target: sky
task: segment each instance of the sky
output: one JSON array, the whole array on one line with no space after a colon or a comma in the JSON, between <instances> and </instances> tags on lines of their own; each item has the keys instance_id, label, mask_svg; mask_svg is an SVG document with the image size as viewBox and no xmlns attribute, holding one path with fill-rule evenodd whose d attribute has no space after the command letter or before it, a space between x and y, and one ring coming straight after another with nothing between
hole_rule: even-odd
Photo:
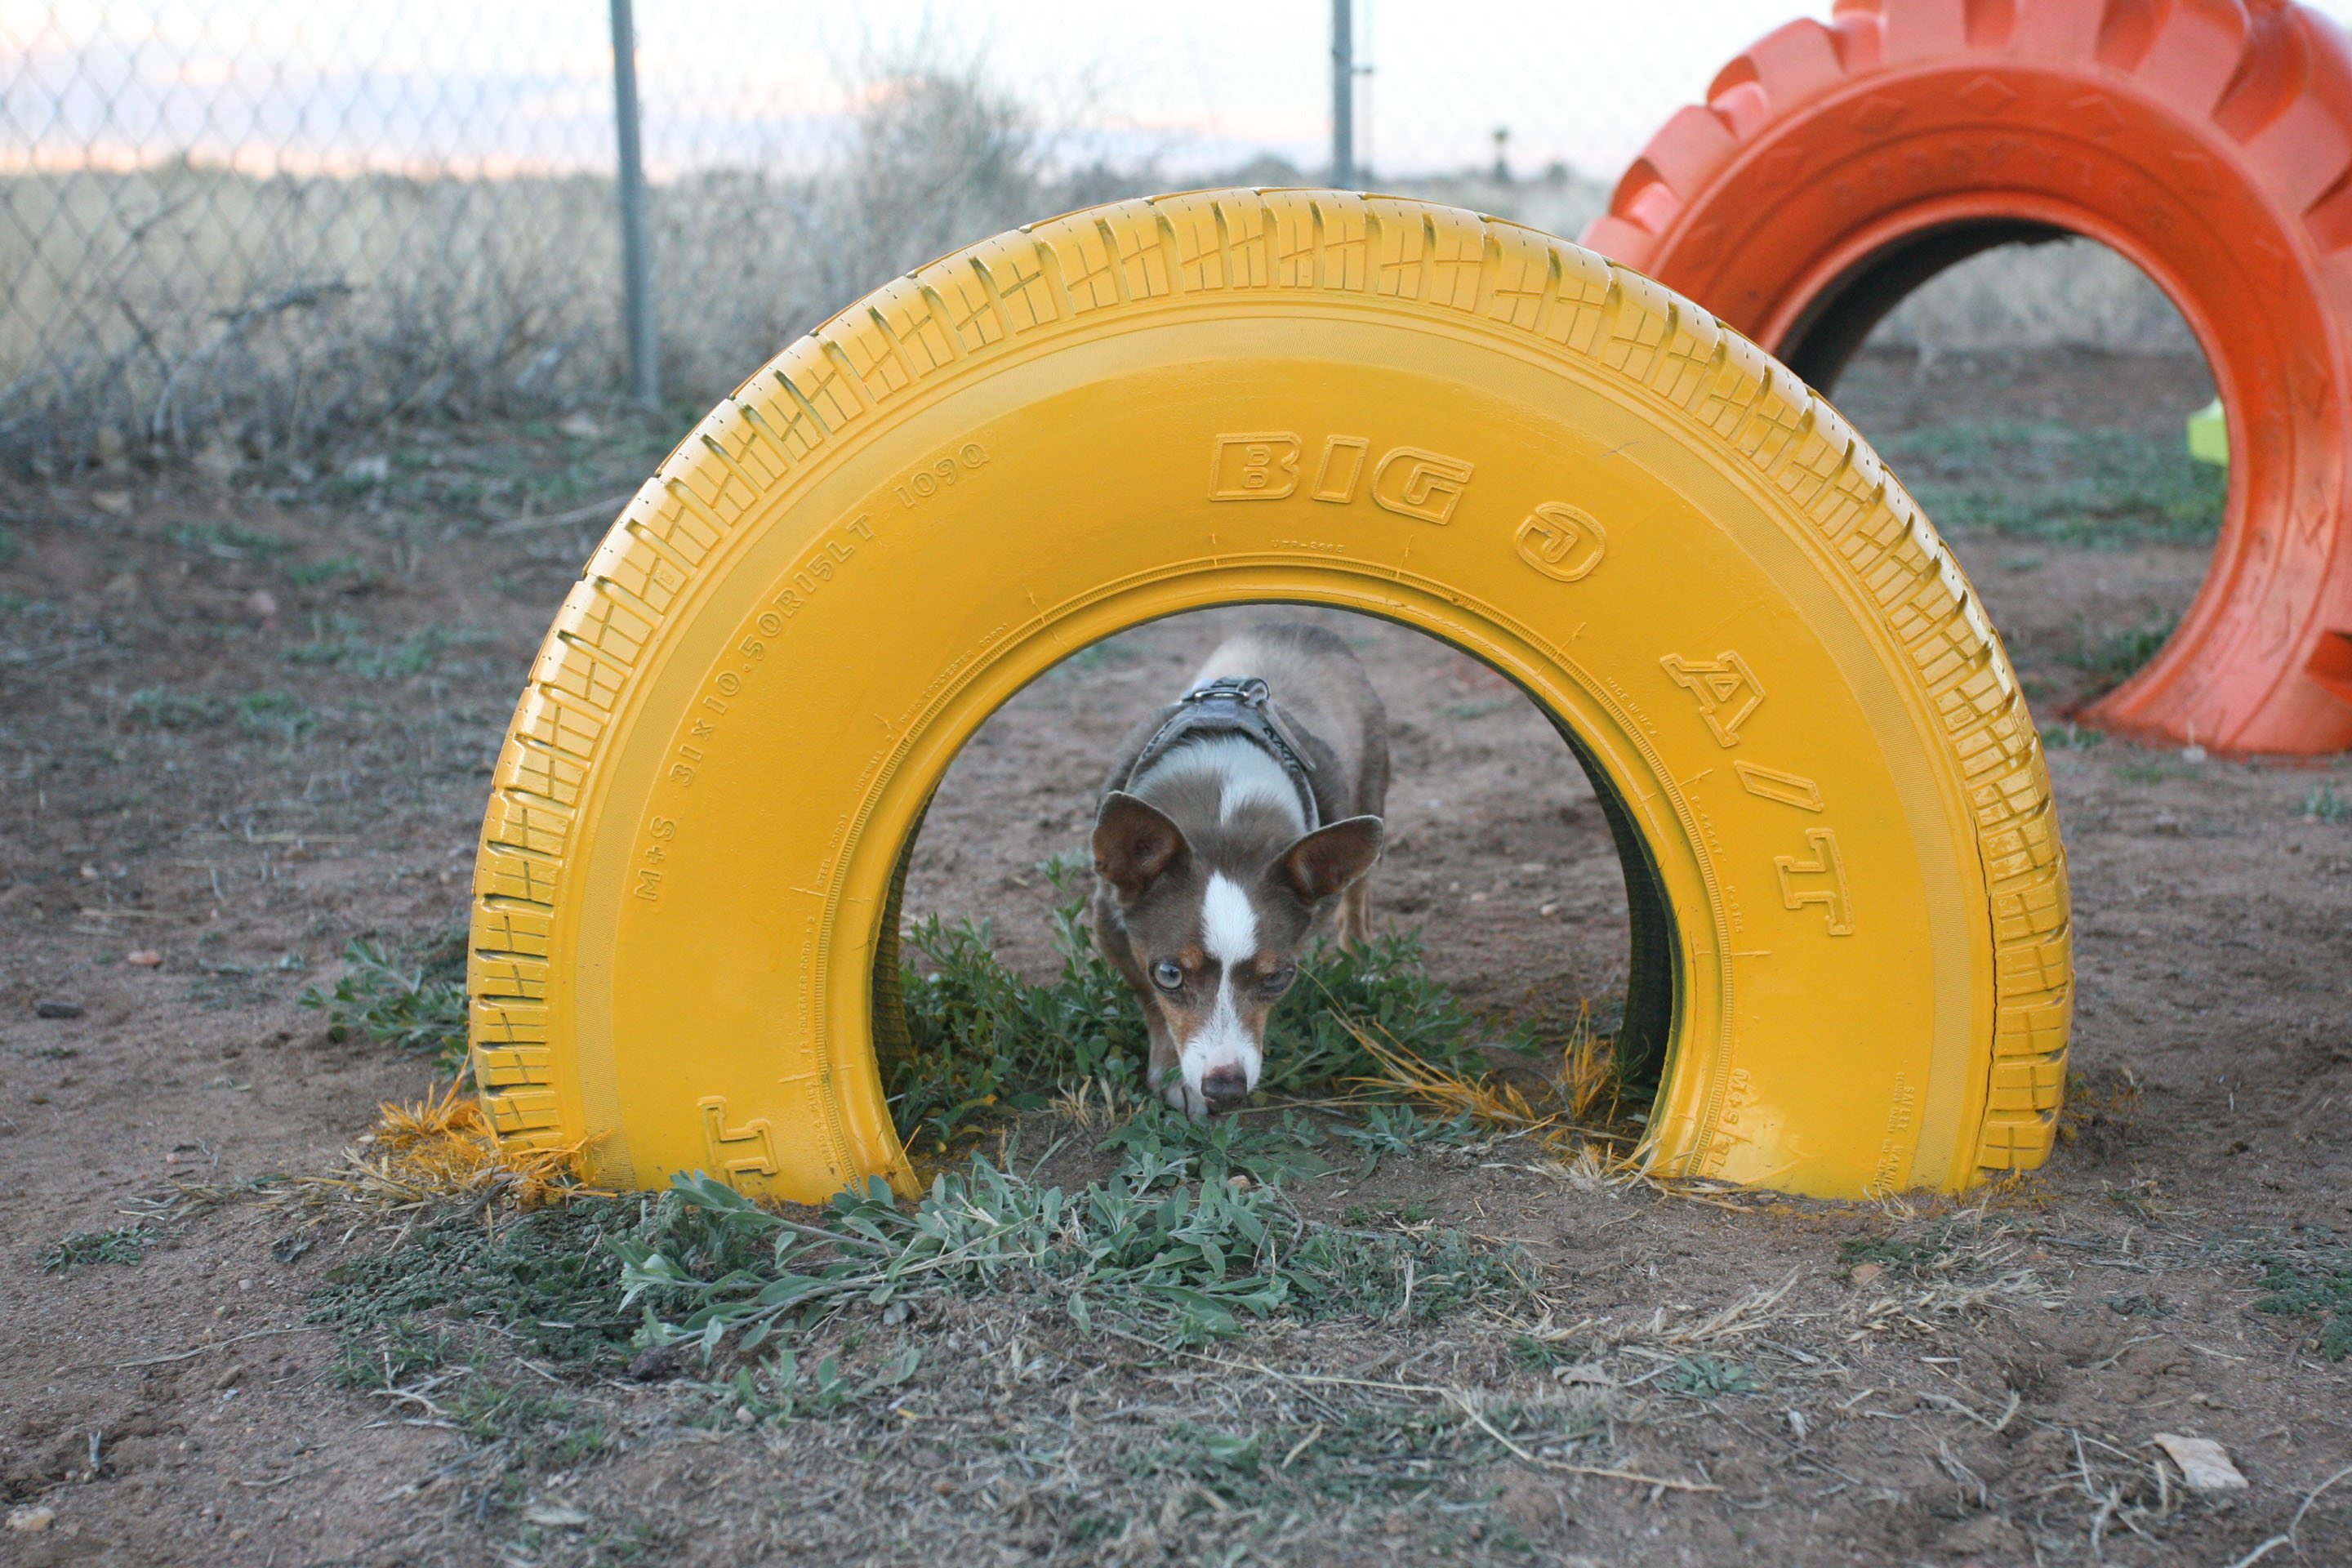
<instances>
[{"instance_id":1,"label":"sky","mask_svg":"<svg viewBox=\"0 0 2352 1568\"><path fill-rule=\"evenodd\" d=\"M183 152L261 172L369 166L463 173L610 167L613 152L607 0L0 0L0 163L150 162ZM1310 168L1328 158L1330 0L1192 0L1175 7L1085 0L970 0L952 7L918 0L766 0L755 6L712 7L706 0L635 0L646 160L656 178L715 163L803 167L824 159L872 83L912 63L975 68L1032 106L1065 159L1154 160L1173 177L1226 169L1265 152ZM1753 38L1796 16L1826 14L1828 0L1650 0L1638 5L1591 0L1356 0L1359 163L1395 175L1490 164L1503 127L1511 167L1524 174L1556 161L1608 179L1678 105L1699 98L1717 68ZM2352 19L2352 0L2326 0L2319 9Z\"/></svg>"}]
</instances>

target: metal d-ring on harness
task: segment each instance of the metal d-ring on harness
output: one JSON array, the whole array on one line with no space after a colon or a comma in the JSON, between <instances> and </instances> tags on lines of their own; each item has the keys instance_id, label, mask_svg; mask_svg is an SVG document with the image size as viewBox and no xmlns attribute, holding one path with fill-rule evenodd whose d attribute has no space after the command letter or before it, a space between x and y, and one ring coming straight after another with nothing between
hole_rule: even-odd
<instances>
[{"instance_id":1,"label":"metal d-ring on harness","mask_svg":"<svg viewBox=\"0 0 2352 1568\"><path fill-rule=\"evenodd\" d=\"M1298 740L1272 705L1270 687L1263 678L1220 678L1195 688L1180 699L1175 710L1141 750L1120 787L1128 788L1181 741L1219 734L1239 734L1254 742L1280 763L1300 797L1307 831L1313 832L1321 825L1311 778L1314 769Z\"/></svg>"}]
</instances>

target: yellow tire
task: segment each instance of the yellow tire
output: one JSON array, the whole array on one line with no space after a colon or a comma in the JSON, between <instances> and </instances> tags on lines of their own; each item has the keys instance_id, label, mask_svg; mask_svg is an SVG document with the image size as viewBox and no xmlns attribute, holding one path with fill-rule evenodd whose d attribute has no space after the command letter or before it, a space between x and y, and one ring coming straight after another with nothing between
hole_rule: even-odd
<instances>
[{"instance_id":1,"label":"yellow tire","mask_svg":"<svg viewBox=\"0 0 2352 1568\"><path fill-rule=\"evenodd\" d=\"M931 792L963 742L1006 697L1072 651L1144 620L1222 603L1276 600L1350 608L1417 627L1486 660L1553 715L1617 813L1637 921L1632 1025L1654 1018L1664 1073L1645 1148L1654 1170L1827 1195L1964 1185L2044 1157L2063 1086L2071 978L2065 868L2036 734L1996 637L1927 519L1837 415L1755 346L1642 276L1541 233L1418 202L1324 192L1226 191L1109 205L995 237L887 286L790 347L709 415L630 503L572 589L537 660L499 765L477 873L472 972L474 1064L501 1134L535 1146L584 1141L596 1180L647 1187L698 1167L772 1196L814 1201L869 1174L910 1179L881 1091L873 1039L896 958L894 871Z\"/></svg>"}]
</instances>

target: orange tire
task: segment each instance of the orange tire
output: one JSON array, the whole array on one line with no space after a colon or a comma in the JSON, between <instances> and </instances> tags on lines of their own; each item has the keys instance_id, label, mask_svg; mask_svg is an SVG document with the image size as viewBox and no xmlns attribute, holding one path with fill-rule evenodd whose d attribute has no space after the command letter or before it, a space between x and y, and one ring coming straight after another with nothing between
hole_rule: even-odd
<instances>
[{"instance_id":1,"label":"orange tire","mask_svg":"<svg viewBox=\"0 0 2352 1568\"><path fill-rule=\"evenodd\" d=\"M1704 106L1684 108L1651 141L1583 241L1704 304L1823 388L1877 321L1927 277L1981 248L2064 231L2097 239L2132 260L2171 296L2200 342L2222 395L2233 462L2226 520L2201 592L2157 659L2092 710L2093 721L2120 731L2242 752L2316 753L2352 743L2352 47L2339 26L2308 9L2268 0L1840 0L1832 24L1795 21L1765 37L1717 74Z\"/></svg>"}]
</instances>

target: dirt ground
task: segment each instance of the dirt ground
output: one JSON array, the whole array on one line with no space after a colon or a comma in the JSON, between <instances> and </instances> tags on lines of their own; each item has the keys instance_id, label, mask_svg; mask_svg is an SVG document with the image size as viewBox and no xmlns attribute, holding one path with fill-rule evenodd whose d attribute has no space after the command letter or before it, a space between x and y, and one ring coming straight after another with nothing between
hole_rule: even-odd
<instances>
[{"instance_id":1,"label":"dirt ground","mask_svg":"<svg viewBox=\"0 0 2352 1568\"><path fill-rule=\"evenodd\" d=\"M332 980L349 938L419 943L459 921L488 767L530 656L595 527L662 450L654 428L415 430L320 468L0 480L0 1562L339 1563L1486 1560L1580 1564L2352 1563L2352 1362L2326 1359L2322 1319L2255 1310L2280 1278L2333 1279L2352 1324L2352 766L2203 761L2104 741L2052 752L2074 878L2080 975L2070 1137L2045 1171L1979 1207L1679 1198L1496 1146L1425 1150L1299 1184L1307 1216L1522 1246L1535 1291L1508 1310L1265 1329L1189 1352L1077 1333L1040 1303L980 1294L840 1342L858 1364L919 1345L924 1370L892 1395L783 1423L735 1422L723 1386L574 1373L478 1332L508 1384L538 1388L593 1439L531 1450L457 1430L427 1395L343 1387L336 1332L307 1319L331 1270L397 1249L421 1218L360 1212L329 1226L239 1183L331 1170L383 1100L426 1087L418 1059L328 1033L299 993ZM1412 633L1339 617L1391 707L1397 765L1379 916L1424 931L1432 971L1498 1022L1606 1004L1623 985L1623 894L1599 810L1554 734L1498 677ZM1241 608L1145 627L1078 657L1008 706L955 765L918 850L908 910L991 919L1008 959L1049 972L1047 858L1079 846L1106 746L1166 693ZM2200 545L2106 549L1972 534L1955 542L2050 721L2099 679L2086 651L2179 612L2204 569ZM1881 444L1961 419L2053 420L2161 435L2210 394L2199 364L2054 354L2005 365L1866 358L1837 400ZM2157 1435L2217 1439L2251 1485L2191 1491ZM1022 1135L1066 1182L1100 1172L1082 1131L1041 1116ZM147 1226L144 1258L50 1267L64 1237Z\"/></svg>"}]
</instances>

